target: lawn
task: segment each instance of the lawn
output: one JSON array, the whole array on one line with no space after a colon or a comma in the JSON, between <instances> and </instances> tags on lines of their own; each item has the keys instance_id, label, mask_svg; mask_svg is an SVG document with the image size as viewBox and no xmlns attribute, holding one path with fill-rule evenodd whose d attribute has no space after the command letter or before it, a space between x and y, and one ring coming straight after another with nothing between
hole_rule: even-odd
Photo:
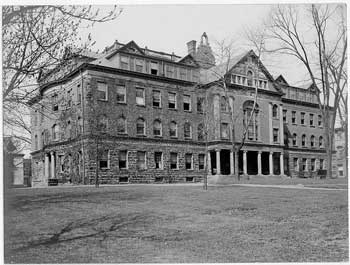
<instances>
[{"instance_id":1,"label":"lawn","mask_svg":"<svg viewBox=\"0 0 350 265\"><path fill-rule=\"evenodd\" d=\"M311 190L241 187L211 187L205 192L198 186L135 186L102 187L98 189L91 187L81 187L46 189L31 189L11 190L9 195L5 195L5 263L152 263L237 262L295 262L348 261L348 207L347 190Z\"/></svg>"}]
</instances>

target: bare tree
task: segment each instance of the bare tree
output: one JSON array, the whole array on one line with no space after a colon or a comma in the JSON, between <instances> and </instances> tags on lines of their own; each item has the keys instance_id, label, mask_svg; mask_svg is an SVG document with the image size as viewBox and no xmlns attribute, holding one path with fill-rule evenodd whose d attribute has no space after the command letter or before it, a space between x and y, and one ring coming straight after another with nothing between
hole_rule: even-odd
<instances>
[{"instance_id":1,"label":"bare tree","mask_svg":"<svg viewBox=\"0 0 350 265\"><path fill-rule=\"evenodd\" d=\"M300 6L278 6L272 12L267 27L269 37L272 41L266 51L284 54L294 57L303 64L309 76L310 83L316 91L319 108L323 118L324 130L325 146L327 153L327 175L330 177L332 173L332 155L336 114L339 110L339 103L347 101L344 94L347 86L346 72L347 52L347 44L346 21L345 16L346 8L344 4L329 4L317 5L313 4L308 6L302 10ZM343 118L345 113L341 113Z\"/></svg>"},{"instance_id":2,"label":"bare tree","mask_svg":"<svg viewBox=\"0 0 350 265\"><path fill-rule=\"evenodd\" d=\"M3 70L3 105L4 111L9 113L4 121L5 128L19 127L27 130L30 126L28 125L29 121L24 119L20 122L16 121L19 116L23 117L21 112L14 113L18 106L28 107L27 101L37 93L38 87L38 81L49 81L44 77L47 73L52 74L55 68L61 70L63 65L73 62L70 59L81 51L90 48L93 44L89 35L86 41L79 39L79 30L82 26L91 27L96 23L109 21L114 19L120 14L121 9L116 6L112 7L110 11L104 12L91 6L37 6L3 6L2 9ZM55 75L51 75L50 81L55 81ZM25 136L25 141L28 141L29 137ZM23 138L21 134L18 138ZM18 109L23 110L23 107Z\"/></svg>"}]
</instances>

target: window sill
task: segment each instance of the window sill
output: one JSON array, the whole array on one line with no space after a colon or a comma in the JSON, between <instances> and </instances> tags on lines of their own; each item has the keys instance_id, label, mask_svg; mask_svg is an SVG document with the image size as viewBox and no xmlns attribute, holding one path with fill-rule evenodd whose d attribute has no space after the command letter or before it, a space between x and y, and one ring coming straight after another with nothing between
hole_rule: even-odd
<instances>
[{"instance_id":1,"label":"window sill","mask_svg":"<svg viewBox=\"0 0 350 265\"><path fill-rule=\"evenodd\" d=\"M106 171L111 169L107 167L108 168L99 168L99 170Z\"/></svg>"},{"instance_id":2,"label":"window sill","mask_svg":"<svg viewBox=\"0 0 350 265\"><path fill-rule=\"evenodd\" d=\"M127 103L125 102L121 102L117 101L117 104L123 105L127 105Z\"/></svg>"},{"instance_id":3,"label":"window sill","mask_svg":"<svg viewBox=\"0 0 350 265\"><path fill-rule=\"evenodd\" d=\"M137 137L142 137L143 138L148 137L144 134L136 134Z\"/></svg>"},{"instance_id":4,"label":"window sill","mask_svg":"<svg viewBox=\"0 0 350 265\"><path fill-rule=\"evenodd\" d=\"M160 135L154 135L155 138L162 138L164 136Z\"/></svg>"},{"instance_id":5,"label":"window sill","mask_svg":"<svg viewBox=\"0 0 350 265\"><path fill-rule=\"evenodd\" d=\"M117 132L118 135L124 135L124 136L128 135L125 131L124 133L122 132Z\"/></svg>"},{"instance_id":6,"label":"window sill","mask_svg":"<svg viewBox=\"0 0 350 265\"><path fill-rule=\"evenodd\" d=\"M317 126L313 125L310 125L311 128L315 128Z\"/></svg>"},{"instance_id":7,"label":"window sill","mask_svg":"<svg viewBox=\"0 0 350 265\"><path fill-rule=\"evenodd\" d=\"M96 99L99 101L103 102L107 102L109 100L107 99Z\"/></svg>"},{"instance_id":8,"label":"window sill","mask_svg":"<svg viewBox=\"0 0 350 265\"><path fill-rule=\"evenodd\" d=\"M154 109L162 109L162 107L160 106L153 106Z\"/></svg>"},{"instance_id":9,"label":"window sill","mask_svg":"<svg viewBox=\"0 0 350 265\"><path fill-rule=\"evenodd\" d=\"M184 138L184 140L192 140L192 138Z\"/></svg>"},{"instance_id":10,"label":"window sill","mask_svg":"<svg viewBox=\"0 0 350 265\"><path fill-rule=\"evenodd\" d=\"M191 111L193 110L184 110L184 112L189 113L193 112Z\"/></svg>"},{"instance_id":11,"label":"window sill","mask_svg":"<svg viewBox=\"0 0 350 265\"><path fill-rule=\"evenodd\" d=\"M308 125L304 124L300 124L301 126L306 127Z\"/></svg>"},{"instance_id":12,"label":"window sill","mask_svg":"<svg viewBox=\"0 0 350 265\"><path fill-rule=\"evenodd\" d=\"M144 104L136 104L136 106L140 107L144 107L145 109L146 105Z\"/></svg>"},{"instance_id":13,"label":"window sill","mask_svg":"<svg viewBox=\"0 0 350 265\"><path fill-rule=\"evenodd\" d=\"M168 109L173 111L177 111L177 108L168 108Z\"/></svg>"}]
</instances>

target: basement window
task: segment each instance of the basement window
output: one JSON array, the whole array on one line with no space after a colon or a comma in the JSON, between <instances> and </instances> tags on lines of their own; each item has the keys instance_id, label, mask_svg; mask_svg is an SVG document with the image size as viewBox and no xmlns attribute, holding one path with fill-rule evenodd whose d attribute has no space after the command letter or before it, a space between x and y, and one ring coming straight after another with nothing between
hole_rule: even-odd
<instances>
[{"instance_id":1,"label":"basement window","mask_svg":"<svg viewBox=\"0 0 350 265\"><path fill-rule=\"evenodd\" d=\"M127 177L119 177L119 183L128 183L129 182L129 178Z\"/></svg>"},{"instance_id":2,"label":"basement window","mask_svg":"<svg viewBox=\"0 0 350 265\"><path fill-rule=\"evenodd\" d=\"M163 177L155 177L155 182L159 183L162 182L163 182Z\"/></svg>"},{"instance_id":3,"label":"basement window","mask_svg":"<svg viewBox=\"0 0 350 265\"><path fill-rule=\"evenodd\" d=\"M193 182L194 181L194 177L186 177L186 182Z\"/></svg>"}]
</instances>

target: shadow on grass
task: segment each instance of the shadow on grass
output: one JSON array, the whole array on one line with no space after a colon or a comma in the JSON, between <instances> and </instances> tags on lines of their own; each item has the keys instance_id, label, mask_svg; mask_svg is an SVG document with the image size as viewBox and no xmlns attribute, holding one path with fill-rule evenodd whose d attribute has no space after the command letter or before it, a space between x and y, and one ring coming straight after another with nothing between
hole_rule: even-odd
<instances>
[{"instance_id":1,"label":"shadow on grass","mask_svg":"<svg viewBox=\"0 0 350 265\"><path fill-rule=\"evenodd\" d=\"M143 224L147 220L151 221L152 217L148 216L145 216L145 214L133 214L135 215L119 216L104 216L99 218L95 218L90 220L78 220L73 222L69 222L58 231L52 234L47 234L46 237L28 242L26 242L26 245L18 248L12 251L21 251L42 246L48 246L61 243L83 239L92 238L99 238L101 242L107 239L112 233L117 232L121 230L126 227L134 226L134 225L142 222ZM124 237L123 232L119 237Z\"/></svg>"}]
</instances>

